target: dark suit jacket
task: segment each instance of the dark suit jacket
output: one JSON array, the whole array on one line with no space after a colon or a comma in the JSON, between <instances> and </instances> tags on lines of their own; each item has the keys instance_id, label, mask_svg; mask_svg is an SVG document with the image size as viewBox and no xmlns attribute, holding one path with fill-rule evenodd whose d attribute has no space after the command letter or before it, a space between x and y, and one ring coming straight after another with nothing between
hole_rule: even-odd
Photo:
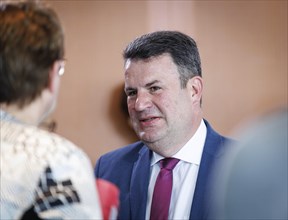
<instances>
[{"instance_id":1,"label":"dark suit jacket","mask_svg":"<svg viewBox=\"0 0 288 220\"><path fill-rule=\"evenodd\" d=\"M104 155L99 158L95 167L95 174L97 178L102 178L112 182L118 186L120 190L120 206L118 218L122 220L144 220L145 218L147 199L147 195L150 173L150 160L152 152L143 142L139 141ZM228 139L216 133L211 127L208 122L204 120L207 128L207 136L205 142L201 161L191 209L190 218L196 220L207 219L210 208L210 203L211 189L210 184L212 177L214 166L224 154Z\"/></svg>"}]
</instances>

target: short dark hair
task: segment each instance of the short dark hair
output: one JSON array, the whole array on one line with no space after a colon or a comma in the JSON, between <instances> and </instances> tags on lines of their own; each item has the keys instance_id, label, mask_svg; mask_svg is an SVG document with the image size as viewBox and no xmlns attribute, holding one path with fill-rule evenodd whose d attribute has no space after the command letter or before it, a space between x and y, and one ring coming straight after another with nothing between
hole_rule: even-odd
<instances>
[{"instance_id":1,"label":"short dark hair","mask_svg":"<svg viewBox=\"0 0 288 220\"><path fill-rule=\"evenodd\" d=\"M42 4L29 1L30 2L8 3L0 3L0 89L0 103L16 103L20 108L31 102L41 94L42 90L48 86L49 80L49 71L52 67L54 62L64 58L64 35L62 27L56 14L51 8L47 7Z\"/></svg>"},{"instance_id":2,"label":"short dark hair","mask_svg":"<svg viewBox=\"0 0 288 220\"><path fill-rule=\"evenodd\" d=\"M189 36L180 32L176 31L157 31L138 37L127 46L123 53L123 55L125 62L129 59L147 59L151 57L159 56L166 53L170 54L175 64L177 65L180 76L181 87L185 88L188 80L195 76L202 76L201 67L201 62L197 46L195 41Z\"/></svg>"}]
</instances>

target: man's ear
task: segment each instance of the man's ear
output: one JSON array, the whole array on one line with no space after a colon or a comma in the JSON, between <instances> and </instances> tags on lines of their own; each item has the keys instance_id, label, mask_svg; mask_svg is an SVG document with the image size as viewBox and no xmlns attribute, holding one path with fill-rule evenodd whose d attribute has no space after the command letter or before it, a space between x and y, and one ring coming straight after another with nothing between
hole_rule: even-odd
<instances>
[{"instance_id":1,"label":"man's ear","mask_svg":"<svg viewBox=\"0 0 288 220\"><path fill-rule=\"evenodd\" d=\"M59 70L59 65L57 61L55 61L52 66L49 72L49 78L48 87L49 91L53 93L55 90L59 80L58 72Z\"/></svg>"},{"instance_id":2,"label":"man's ear","mask_svg":"<svg viewBox=\"0 0 288 220\"><path fill-rule=\"evenodd\" d=\"M195 76L189 80L187 84L187 85L189 88L191 92L191 96L194 101L199 101L199 103L202 97L203 89L203 81L202 77L198 76Z\"/></svg>"}]
</instances>

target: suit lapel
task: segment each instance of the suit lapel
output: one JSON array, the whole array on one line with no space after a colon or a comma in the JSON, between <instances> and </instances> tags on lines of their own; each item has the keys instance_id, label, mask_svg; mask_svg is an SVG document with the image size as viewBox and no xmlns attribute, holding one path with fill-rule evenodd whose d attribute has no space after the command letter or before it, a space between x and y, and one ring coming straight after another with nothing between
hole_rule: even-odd
<instances>
[{"instance_id":1,"label":"suit lapel","mask_svg":"<svg viewBox=\"0 0 288 220\"><path fill-rule=\"evenodd\" d=\"M222 151L223 142L223 138L213 130L210 126L206 120L205 122L207 129L207 134L200 165L197 181L192 204L190 215L190 220L195 219L199 220L200 219L206 219L208 212L209 206L208 204L210 200L209 197L211 195L210 180L213 174L212 169L214 169L215 162L216 162Z\"/></svg>"},{"instance_id":2,"label":"suit lapel","mask_svg":"<svg viewBox=\"0 0 288 220\"><path fill-rule=\"evenodd\" d=\"M140 219L138 220L145 219L145 218L147 199L147 194L149 181L150 171L150 151L147 147L143 147L140 151L138 160L134 163L134 165L131 178L130 200L131 208L131 219Z\"/></svg>"}]
</instances>

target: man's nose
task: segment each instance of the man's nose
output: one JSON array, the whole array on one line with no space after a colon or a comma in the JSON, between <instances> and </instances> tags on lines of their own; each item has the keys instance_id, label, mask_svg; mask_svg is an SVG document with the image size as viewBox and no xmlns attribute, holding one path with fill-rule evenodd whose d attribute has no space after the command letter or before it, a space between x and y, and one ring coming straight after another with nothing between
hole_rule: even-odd
<instances>
[{"instance_id":1,"label":"man's nose","mask_svg":"<svg viewBox=\"0 0 288 220\"><path fill-rule=\"evenodd\" d=\"M135 104L135 110L138 111L142 111L147 108L151 107L152 102L151 101L151 95L145 92L138 92L137 97Z\"/></svg>"}]
</instances>

